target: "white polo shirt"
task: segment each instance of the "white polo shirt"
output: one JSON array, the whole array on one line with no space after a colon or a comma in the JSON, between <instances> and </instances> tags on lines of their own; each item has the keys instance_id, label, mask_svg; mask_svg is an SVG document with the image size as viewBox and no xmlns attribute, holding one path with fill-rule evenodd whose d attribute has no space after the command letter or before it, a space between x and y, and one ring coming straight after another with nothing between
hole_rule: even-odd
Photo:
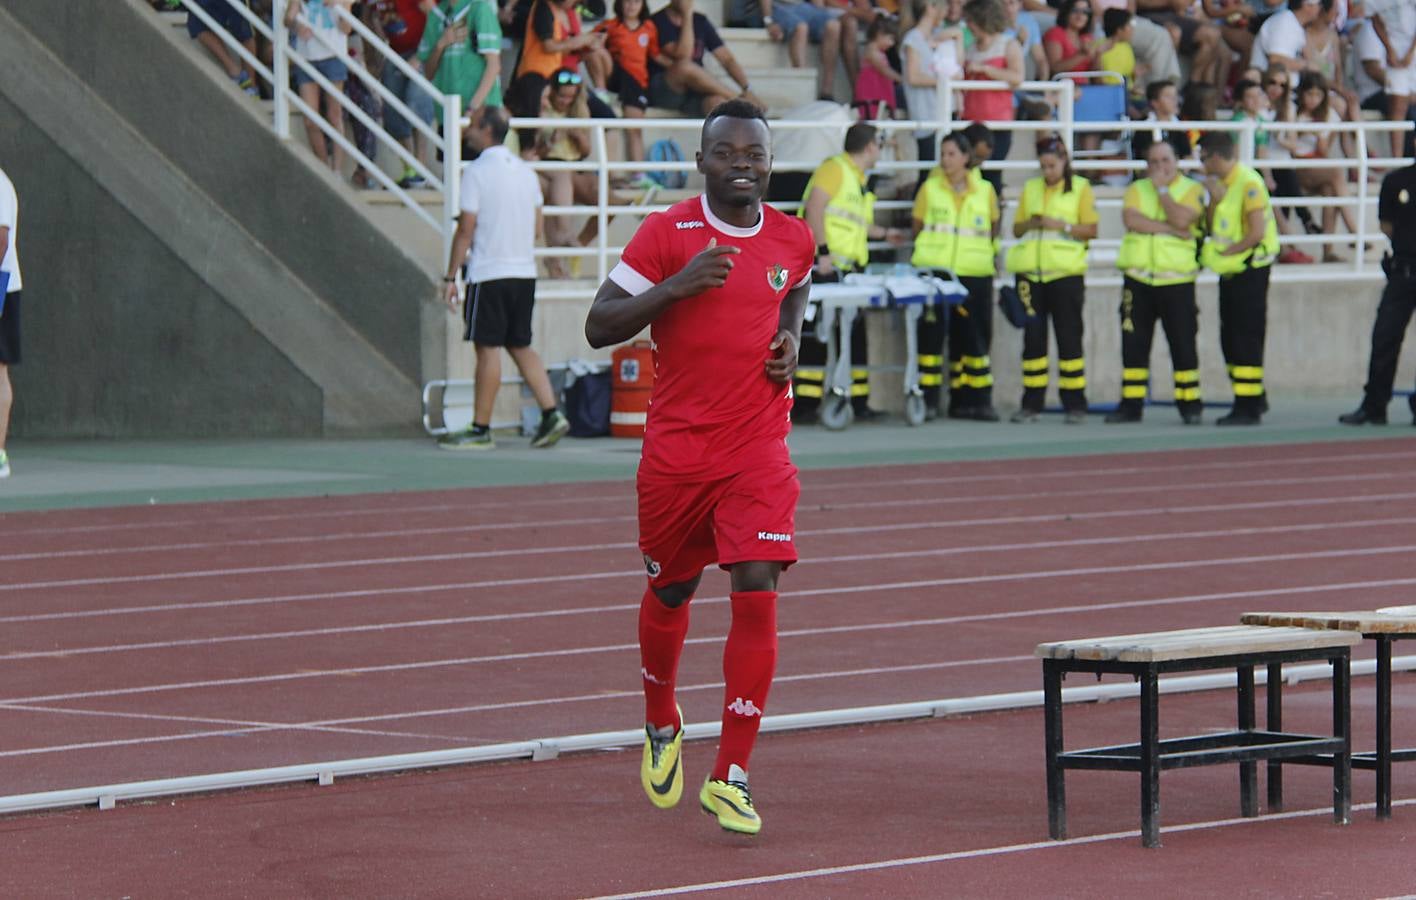
<instances>
[{"instance_id":1,"label":"white polo shirt","mask_svg":"<svg viewBox=\"0 0 1416 900\"><path fill-rule=\"evenodd\" d=\"M7 244L3 258L0 262L0 272L8 273L8 282L4 292L18 292L21 288L21 278L16 247L17 237L18 199L12 183L0 168L0 228L9 228Z\"/></svg>"},{"instance_id":2,"label":"white polo shirt","mask_svg":"<svg viewBox=\"0 0 1416 900\"><path fill-rule=\"evenodd\" d=\"M1269 17L1261 27L1251 49L1250 66L1266 72L1270 65L1269 58L1273 53L1301 61L1306 42L1306 32L1293 11L1286 8ZM1297 73L1291 73L1292 82L1296 87Z\"/></svg>"},{"instance_id":3,"label":"white polo shirt","mask_svg":"<svg viewBox=\"0 0 1416 900\"><path fill-rule=\"evenodd\" d=\"M473 283L512 278L534 279L537 273L533 253L536 239L535 228L537 210L544 204L537 174L523 161L502 144L485 149L477 159L463 167L460 199L461 211L477 216L470 259L468 280Z\"/></svg>"}]
</instances>

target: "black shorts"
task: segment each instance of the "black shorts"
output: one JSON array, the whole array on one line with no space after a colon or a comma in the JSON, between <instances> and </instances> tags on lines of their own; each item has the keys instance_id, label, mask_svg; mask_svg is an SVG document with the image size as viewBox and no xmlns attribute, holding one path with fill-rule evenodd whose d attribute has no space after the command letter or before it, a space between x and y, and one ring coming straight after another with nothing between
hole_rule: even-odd
<instances>
[{"instance_id":1,"label":"black shorts","mask_svg":"<svg viewBox=\"0 0 1416 900\"><path fill-rule=\"evenodd\" d=\"M649 106L648 89L647 85L641 85L628 73L616 63L607 83L608 87L615 92L622 105L643 110Z\"/></svg>"},{"instance_id":2,"label":"black shorts","mask_svg":"<svg viewBox=\"0 0 1416 900\"><path fill-rule=\"evenodd\" d=\"M469 284L463 310L465 327L464 339L479 345L518 348L530 346L532 338L532 319L535 291L535 279L499 279Z\"/></svg>"},{"instance_id":3,"label":"black shorts","mask_svg":"<svg viewBox=\"0 0 1416 900\"><path fill-rule=\"evenodd\" d=\"M21 291L15 291L7 294L4 298L3 309L0 309L0 364L11 365L21 362Z\"/></svg>"}]
</instances>

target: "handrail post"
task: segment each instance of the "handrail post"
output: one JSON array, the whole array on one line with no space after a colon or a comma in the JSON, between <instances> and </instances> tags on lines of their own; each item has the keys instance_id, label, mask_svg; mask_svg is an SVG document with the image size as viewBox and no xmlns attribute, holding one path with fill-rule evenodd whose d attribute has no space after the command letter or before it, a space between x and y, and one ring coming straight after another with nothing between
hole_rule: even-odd
<instances>
[{"instance_id":1,"label":"handrail post","mask_svg":"<svg viewBox=\"0 0 1416 900\"><path fill-rule=\"evenodd\" d=\"M603 283L607 277L608 271L607 265L608 229L609 218L606 204L610 198L609 159L604 124L597 124L594 130L594 152L600 161L597 168L598 190L598 203L596 213L598 226L596 247L597 263L597 284Z\"/></svg>"},{"instance_id":2,"label":"handrail post","mask_svg":"<svg viewBox=\"0 0 1416 900\"><path fill-rule=\"evenodd\" d=\"M454 93L443 95L443 213L442 230L443 246L443 259L450 259L456 224L460 211L461 133L461 95Z\"/></svg>"},{"instance_id":3,"label":"handrail post","mask_svg":"<svg viewBox=\"0 0 1416 900\"><path fill-rule=\"evenodd\" d=\"M1076 84L1069 79L1062 82L1069 88L1059 91L1060 97L1059 113L1063 134L1063 139L1070 159L1074 154L1075 135L1074 126L1074 104L1076 88Z\"/></svg>"},{"instance_id":4,"label":"handrail post","mask_svg":"<svg viewBox=\"0 0 1416 900\"><path fill-rule=\"evenodd\" d=\"M1358 220L1354 264L1355 271L1360 274L1364 271L1367 239L1366 213L1368 200L1367 127L1364 120L1357 123L1357 133L1356 150L1358 158L1358 183L1356 216Z\"/></svg>"},{"instance_id":5,"label":"handrail post","mask_svg":"<svg viewBox=\"0 0 1416 900\"><path fill-rule=\"evenodd\" d=\"M290 79L288 53L289 49L289 39L288 30L285 25L285 12L286 0L273 0L272 26L273 30L273 82L272 86L274 129L278 137L283 140L290 140L290 112L288 96Z\"/></svg>"}]
</instances>

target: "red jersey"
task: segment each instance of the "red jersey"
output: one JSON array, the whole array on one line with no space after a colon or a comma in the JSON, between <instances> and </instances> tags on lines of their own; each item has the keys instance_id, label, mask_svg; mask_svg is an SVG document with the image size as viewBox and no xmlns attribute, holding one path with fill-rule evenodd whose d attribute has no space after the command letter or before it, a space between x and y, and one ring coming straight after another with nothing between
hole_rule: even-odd
<instances>
[{"instance_id":1,"label":"red jersey","mask_svg":"<svg viewBox=\"0 0 1416 900\"><path fill-rule=\"evenodd\" d=\"M764 370L771 343L779 329L781 303L789 291L809 282L816 247L808 224L765 205L757 226L739 229L717 219L702 194L647 217L608 277L634 296L675 275L712 240L739 248L725 286L679 301L651 324L656 376L647 418L641 473L685 480L709 480L741 472L760 452L781 450L790 427L790 386L769 381Z\"/></svg>"}]
</instances>

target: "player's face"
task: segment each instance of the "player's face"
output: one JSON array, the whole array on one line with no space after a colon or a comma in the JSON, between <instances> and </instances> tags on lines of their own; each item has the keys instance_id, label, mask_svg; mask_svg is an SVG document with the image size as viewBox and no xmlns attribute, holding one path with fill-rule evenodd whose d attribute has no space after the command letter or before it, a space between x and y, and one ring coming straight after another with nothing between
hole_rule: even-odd
<instances>
[{"instance_id":1,"label":"player's face","mask_svg":"<svg viewBox=\"0 0 1416 900\"><path fill-rule=\"evenodd\" d=\"M733 118L724 116L711 120L704 130L702 147L697 156L697 170L705 176L706 191L711 199L728 206L747 207L760 203L768 184L771 169L770 132L762 120Z\"/></svg>"}]
</instances>

